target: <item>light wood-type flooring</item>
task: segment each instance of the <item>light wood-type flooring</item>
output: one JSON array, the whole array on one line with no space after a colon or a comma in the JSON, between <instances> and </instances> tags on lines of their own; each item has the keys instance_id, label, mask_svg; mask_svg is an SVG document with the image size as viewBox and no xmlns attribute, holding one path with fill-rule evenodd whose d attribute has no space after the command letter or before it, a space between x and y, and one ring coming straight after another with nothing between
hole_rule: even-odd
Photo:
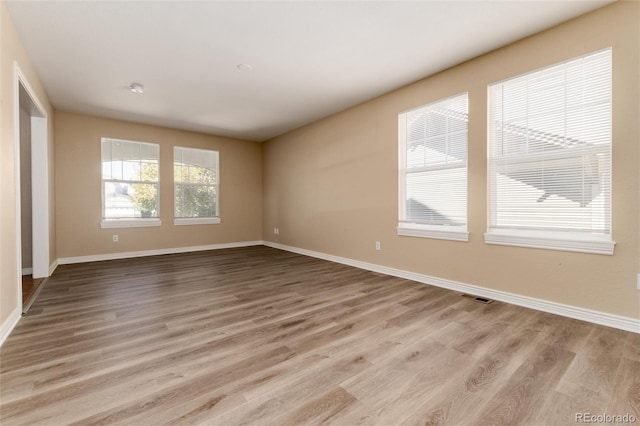
<instances>
[{"instance_id":1,"label":"light wood-type flooring","mask_svg":"<svg viewBox=\"0 0 640 426\"><path fill-rule=\"evenodd\" d=\"M640 415L640 335L497 302L484 305L447 290L261 246L234 249L60 266L44 287L27 316L22 319L1 349L1 425L67 424L188 425L195 424L230 425L376 424L527 425L575 424L576 413Z\"/></svg>"},{"instance_id":2,"label":"light wood-type flooring","mask_svg":"<svg viewBox=\"0 0 640 426\"><path fill-rule=\"evenodd\" d=\"M34 279L32 275L22 275L22 298L23 304L26 304L32 296L36 291L39 286L44 282L44 278L38 278Z\"/></svg>"}]
</instances>

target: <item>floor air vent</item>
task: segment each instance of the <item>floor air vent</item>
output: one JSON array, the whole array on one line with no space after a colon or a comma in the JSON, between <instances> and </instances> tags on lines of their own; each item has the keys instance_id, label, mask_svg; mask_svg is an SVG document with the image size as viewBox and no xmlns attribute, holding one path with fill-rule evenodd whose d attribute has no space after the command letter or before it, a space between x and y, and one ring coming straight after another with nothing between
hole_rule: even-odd
<instances>
[{"instance_id":1,"label":"floor air vent","mask_svg":"<svg viewBox=\"0 0 640 426\"><path fill-rule=\"evenodd\" d=\"M491 299L486 298L472 295L464 294L462 294L462 298L463 297L469 298L477 302L485 304L489 304L493 302L493 300Z\"/></svg>"}]
</instances>

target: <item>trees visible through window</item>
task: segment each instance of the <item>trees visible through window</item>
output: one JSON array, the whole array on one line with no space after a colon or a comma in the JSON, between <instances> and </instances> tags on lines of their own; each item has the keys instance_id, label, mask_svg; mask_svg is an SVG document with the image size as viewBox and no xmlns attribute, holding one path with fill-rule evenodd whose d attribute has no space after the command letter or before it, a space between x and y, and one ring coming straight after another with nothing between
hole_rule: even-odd
<instances>
[{"instance_id":1,"label":"trees visible through window","mask_svg":"<svg viewBox=\"0 0 640 426\"><path fill-rule=\"evenodd\" d=\"M107 220L153 218L159 218L159 205L158 201L159 187L159 144L105 138L101 139L102 160L102 170L103 222Z\"/></svg>"},{"instance_id":2,"label":"trees visible through window","mask_svg":"<svg viewBox=\"0 0 640 426\"><path fill-rule=\"evenodd\" d=\"M176 219L205 218L219 218L219 201L218 190L219 186L218 151L181 147L174 147L174 185L175 209L174 214Z\"/></svg>"}]
</instances>

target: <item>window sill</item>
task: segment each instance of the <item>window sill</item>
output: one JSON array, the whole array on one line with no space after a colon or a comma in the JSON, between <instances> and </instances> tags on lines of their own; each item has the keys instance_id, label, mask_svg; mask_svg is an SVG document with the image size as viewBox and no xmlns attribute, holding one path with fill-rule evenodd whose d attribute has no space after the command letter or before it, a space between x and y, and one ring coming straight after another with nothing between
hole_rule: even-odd
<instances>
[{"instance_id":1,"label":"window sill","mask_svg":"<svg viewBox=\"0 0 640 426\"><path fill-rule=\"evenodd\" d=\"M185 225L192 225L213 224L217 224L221 223L220 217L213 217L211 218L178 218L174 219L174 225L178 226Z\"/></svg>"},{"instance_id":2,"label":"window sill","mask_svg":"<svg viewBox=\"0 0 640 426\"><path fill-rule=\"evenodd\" d=\"M457 227L430 225L418 225L400 224L397 228L397 235L404 236L428 238L439 239L468 242L469 238L469 233L465 227Z\"/></svg>"},{"instance_id":3,"label":"window sill","mask_svg":"<svg viewBox=\"0 0 640 426\"><path fill-rule=\"evenodd\" d=\"M143 218L139 219L109 219L101 221L101 228L120 228L143 227L150 227L161 226L161 220L158 218Z\"/></svg>"},{"instance_id":4,"label":"window sill","mask_svg":"<svg viewBox=\"0 0 640 426\"><path fill-rule=\"evenodd\" d=\"M489 244L504 245L522 247L577 252L609 255L613 255L615 243L607 236L589 235L548 231L501 230L491 230L485 234L485 243Z\"/></svg>"}]
</instances>

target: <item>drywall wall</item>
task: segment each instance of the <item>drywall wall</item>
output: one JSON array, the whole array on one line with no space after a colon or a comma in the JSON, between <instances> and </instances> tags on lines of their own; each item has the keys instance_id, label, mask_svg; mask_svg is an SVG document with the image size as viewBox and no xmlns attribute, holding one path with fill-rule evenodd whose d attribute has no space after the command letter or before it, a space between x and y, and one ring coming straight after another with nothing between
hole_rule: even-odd
<instances>
[{"instance_id":1,"label":"drywall wall","mask_svg":"<svg viewBox=\"0 0 640 426\"><path fill-rule=\"evenodd\" d=\"M262 201L261 194L261 144L257 143L214 136L57 111L55 123L56 199L57 253L60 258L185 247L261 240ZM102 229L100 225L102 216L101 183L101 137L158 143L160 147L160 227ZM218 150L220 154L220 224L175 226L173 222L173 149L174 145ZM118 234L119 242L113 242L112 234Z\"/></svg>"},{"instance_id":2,"label":"drywall wall","mask_svg":"<svg viewBox=\"0 0 640 426\"><path fill-rule=\"evenodd\" d=\"M636 288L636 275L639 270L640 249L639 211L639 101L640 4L636 2L618 2L370 101L283 135L265 143L263 155L264 240L521 295L633 318L640 318L640 293ZM604 48L613 46L613 237L617 244L613 256L491 245L484 243L487 220L487 88L488 84ZM461 242L397 236L398 204L398 113L464 91L469 91L469 242ZM381 251L375 251L375 241L381 241ZM275 227L279 228L279 236L272 233Z\"/></svg>"},{"instance_id":3,"label":"drywall wall","mask_svg":"<svg viewBox=\"0 0 640 426\"><path fill-rule=\"evenodd\" d=\"M20 312L19 301L20 277L18 271L18 237L20 230L16 227L18 207L21 202L16 190L16 155L15 149L16 121L15 99L17 95L15 83L16 78L13 64L17 64L47 114L48 132L49 178L49 193L52 198L53 191L53 109L17 33L3 0L0 4L0 150L0 330L3 334L9 329L8 320L14 321L13 315ZM56 259L55 246L54 217L52 212L49 218L50 228L50 263ZM49 201L52 208L53 199ZM0 339L4 337L0 332Z\"/></svg>"}]
</instances>

